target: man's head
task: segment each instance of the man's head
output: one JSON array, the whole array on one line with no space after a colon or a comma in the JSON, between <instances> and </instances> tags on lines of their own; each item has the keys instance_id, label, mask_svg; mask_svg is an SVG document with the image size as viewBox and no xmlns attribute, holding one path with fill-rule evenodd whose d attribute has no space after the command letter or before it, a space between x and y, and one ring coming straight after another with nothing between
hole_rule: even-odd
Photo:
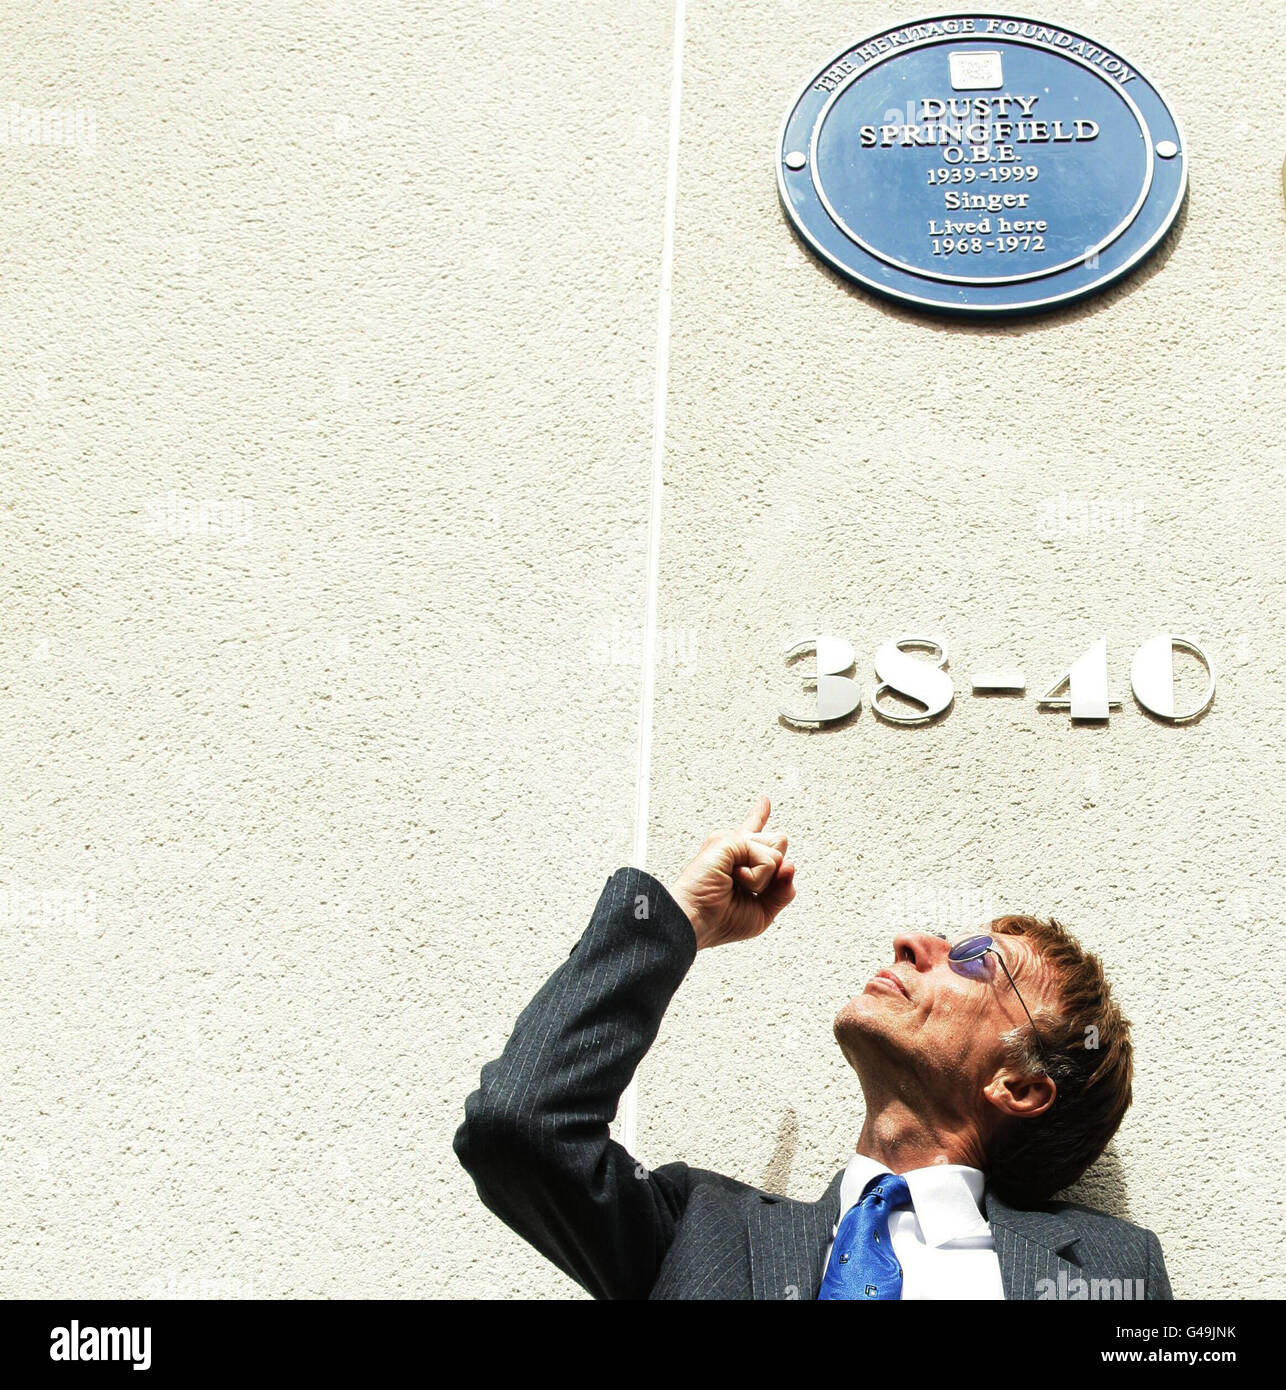
<instances>
[{"instance_id":1,"label":"man's head","mask_svg":"<svg viewBox=\"0 0 1286 1390\"><path fill-rule=\"evenodd\" d=\"M870 1102L894 1096L924 1112L925 1119L966 1138L999 1194L1017 1203L1043 1201L1078 1178L1106 1147L1131 1101L1132 1056L1129 1025L1114 1002L1100 963L1055 922L1009 915L993 921L987 929L1009 972L989 953L971 962L951 962L949 942L935 934L910 932L894 937L894 961L841 1009L833 1029ZM1032 1015L1040 1035L1034 1036L1023 1003Z\"/></svg>"}]
</instances>

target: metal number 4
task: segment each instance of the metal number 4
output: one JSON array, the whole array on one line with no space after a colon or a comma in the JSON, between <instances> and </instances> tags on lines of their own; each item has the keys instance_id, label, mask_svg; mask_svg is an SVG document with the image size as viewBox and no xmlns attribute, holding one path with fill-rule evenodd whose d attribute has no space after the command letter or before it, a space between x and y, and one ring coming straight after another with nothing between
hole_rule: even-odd
<instances>
[{"instance_id":1,"label":"metal number 4","mask_svg":"<svg viewBox=\"0 0 1286 1390\"><path fill-rule=\"evenodd\" d=\"M1109 696L1106 638L1095 639L1038 701L1038 706L1046 708L1068 709L1072 720L1108 720L1111 708L1119 708L1121 702ZM1066 697L1061 697L1059 693L1064 686L1068 687Z\"/></svg>"}]
</instances>

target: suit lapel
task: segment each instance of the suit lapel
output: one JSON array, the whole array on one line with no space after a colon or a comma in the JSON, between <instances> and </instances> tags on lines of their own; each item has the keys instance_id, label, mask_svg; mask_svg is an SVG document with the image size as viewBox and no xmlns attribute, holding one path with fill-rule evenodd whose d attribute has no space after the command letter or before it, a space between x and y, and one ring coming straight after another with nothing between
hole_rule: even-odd
<instances>
[{"instance_id":1,"label":"suit lapel","mask_svg":"<svg viewBox=\"0 0 1286 1390\"><path fill-rule=\"evenodd\" d=\"M986 1216L992 1227L1006 1300L1033 1300L1058 1297L1058 1288L1066 1289L1070 1281L1079 1277L1078 1267L1062 1256L1078 1239L1078 1232L1065 1217L1057 1213L1037 1210L1027 1211L1011 1207L988 1189L985 1198Z\"/></svg>"},{"instance_id":2,"label":"suit lapel","mask_svg":"<svg viewBox=\"0 0 1286 1390\"><path fill-rule=\"evenodd\" d=\"M811 1203L761 1195L750 1210L748 1236L752 1278L752 1297L757 1300L815 1300L820 1287L823 1261L838 1215L842 1169L819 1201Z\"/></svg>"}]
</instances>

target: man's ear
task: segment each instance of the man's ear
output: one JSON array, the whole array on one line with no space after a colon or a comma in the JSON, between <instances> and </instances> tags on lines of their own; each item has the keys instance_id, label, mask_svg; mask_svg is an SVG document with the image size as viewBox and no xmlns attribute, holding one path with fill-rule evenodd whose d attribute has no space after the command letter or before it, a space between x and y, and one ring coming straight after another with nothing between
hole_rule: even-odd
<instances>
[{"instance_id":1,"label":"man's ear","mask_svg":"<svg viewBox=\"0 0 1286 1390\"><path fill-rule=\"evenodd\" d=\"M1049 1077L1042 1074L1025 1074L1007 1068L1000 1071L984 1089L983 1095L1000 1113L1014 1118L1025 1119L1033 1118L1049 1109L1057 1095L1056 1083Z\"/></svg>"}]
</instances>

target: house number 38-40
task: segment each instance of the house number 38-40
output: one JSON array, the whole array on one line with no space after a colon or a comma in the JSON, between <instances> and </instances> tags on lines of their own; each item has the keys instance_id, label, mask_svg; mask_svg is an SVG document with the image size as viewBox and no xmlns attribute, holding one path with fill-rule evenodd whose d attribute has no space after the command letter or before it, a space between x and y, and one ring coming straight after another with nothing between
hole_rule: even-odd
<instances>
[{"instance_id":1,"label":"house number 38-40","mask_svg":"<svg viewBox=\"0 0 1286 1390\"><path fill-rule=\"evenodd\" d=\"M873 659L876 681L869 693L870 708L884 721L918 725L941 717L952 705L956 691L948 668L948 644L940 637L908 634L891 639L877 650ZM1130 669L1131 690L1140 707L1162 720L1178 723L1198 718L1214 701L1215 679L1212 664L1200 645L1190 638L1163 632L1146 640L1135 652ZM815 656L815 669L797 673L804 689L798 698L780 709L781 719L797 727L818 728L847 719L860 709L863 695L857 678L849 673L855 665L854 647L842 639L819 635L792 643L785 652L789 664L811 653ZM1109 693L1106 638L1094 640L1060 675L1037 702L1040 707L1067 710L1072 721L1107 720L1121 702ZM1180 709L1176 705L1173 659L1176 648L1197 658L1207 674L1203 694ZM973 695L1024 695L1027 686L1023 670L1009 668L971 673Z\"/></svg>"}]
</instances>

